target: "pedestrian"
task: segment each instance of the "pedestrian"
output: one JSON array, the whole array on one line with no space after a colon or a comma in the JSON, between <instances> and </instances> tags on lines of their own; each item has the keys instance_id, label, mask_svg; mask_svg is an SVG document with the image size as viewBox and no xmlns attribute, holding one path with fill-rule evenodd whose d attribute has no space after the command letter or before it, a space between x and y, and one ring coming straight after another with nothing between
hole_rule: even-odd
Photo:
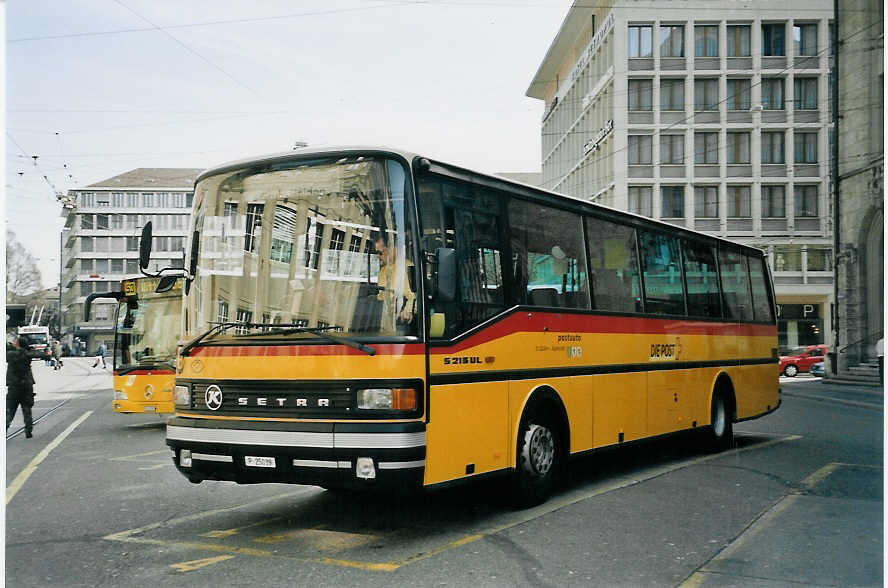
<instances>
[{"instance_id":1,"label":"pedestrian","mask_svg":"<svg viewBox=\"0 0 888 588\"><path fill-rule=\"evenodd\" d=\"M54 369L59 370L63 366L62 357L62 346L60 341L56 340L53 345L53 349Z\"/></svg>"},{"instance_id":2,"label":"pedestrian","mask_svg":"<svg viewBox=\"0 0 888 588\"><path fill-rule=\"evenodd\" d=\"M7 345L7 354L6 358L7 366L6 378L7 392L7 410L6 427L7 431L16 413L18 407L21 406L25 427L26 438L31 438L33 426L32 408L34 403L34 386L35 382L31 368L31 357L27 350L22 348L20 338L16 337L11 345Z\"/></svg>"},{"instance_id":3,"label":"pedestrian","mask_svg":"<svg viewBox=\"0 0 888 588\"><path fill-rule=\"evenodd\" d=\"M106 347L103 341L98 347L96 353L96 358L94 363L92 367L94 368L98 366L99 362L101 362L103 369L106 369L105 355L106 351Z\"/></svg>"}]
</instances>

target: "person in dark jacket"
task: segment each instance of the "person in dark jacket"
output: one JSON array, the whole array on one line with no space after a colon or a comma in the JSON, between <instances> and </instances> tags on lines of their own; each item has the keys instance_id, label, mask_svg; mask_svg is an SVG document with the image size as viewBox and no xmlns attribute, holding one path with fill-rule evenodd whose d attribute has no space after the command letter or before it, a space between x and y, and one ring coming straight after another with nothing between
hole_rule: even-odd
<instances>
[{"instance_id":1,"label":"person in dark jacket","mask_svg":"<svg viewBox=\"0 0 888 588\"><path fill-rule=\"evenodd\" d=\"M17 336L13 341L12 345L8 345L6 358L7 366L6 378L7 392L7 410L6 427L7 431L16 413L18 406L21 406L25 427L26 437L31 439L33 426L32 408L34 403L34 385L35 381L31 369L31 355L21 347L20 341Z\"/></svg>"}]
</instances>

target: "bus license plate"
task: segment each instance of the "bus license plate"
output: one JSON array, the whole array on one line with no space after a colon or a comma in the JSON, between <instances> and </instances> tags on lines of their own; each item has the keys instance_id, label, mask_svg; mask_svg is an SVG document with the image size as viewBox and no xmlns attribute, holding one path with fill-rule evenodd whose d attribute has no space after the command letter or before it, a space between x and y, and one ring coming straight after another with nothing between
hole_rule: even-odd
<instances>
[{"instance_id":1,"label":"bus license plate","mask_svg":"<svg viewBox=\"0 0 888 588\"><path fill-rule=\"evenodd\" d=\"M276 466L275 457L251 456L245 456L245 465L251 467L275 468Z\"/></svg>"}]
</instances>

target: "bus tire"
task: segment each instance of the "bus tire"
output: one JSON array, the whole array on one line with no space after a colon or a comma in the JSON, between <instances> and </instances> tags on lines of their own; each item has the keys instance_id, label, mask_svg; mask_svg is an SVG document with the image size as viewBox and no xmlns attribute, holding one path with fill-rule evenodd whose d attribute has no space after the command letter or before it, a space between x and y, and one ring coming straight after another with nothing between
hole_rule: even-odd
<instances>
[{"instance_id":1,"label":"bus tire","mask_svg":"<svg viewBox=\"0 0 888 588\"><path fill-rule=\"evenodd\" d=\"M718 389L713 395L711 408L710 437L710 441L713 451L718 452L723 451L731 447L733 443L733 417L729 395L724 389Z\"/></svg>"},{"instance_id":2,"label":"bus tire","mask_svg":"<svg viewBox=\"0 0 888 588\"><path fill-rule=\"evenodd\" d=\"M560 438L554 419L546 412L535 410L525 415L522 419L518 438L516 468L511 479L511 501L514 506L520 508L529 507L544 502L550 495L554 486L557 472L561 464L561 453Z\"/></svg>"}]
</instances>

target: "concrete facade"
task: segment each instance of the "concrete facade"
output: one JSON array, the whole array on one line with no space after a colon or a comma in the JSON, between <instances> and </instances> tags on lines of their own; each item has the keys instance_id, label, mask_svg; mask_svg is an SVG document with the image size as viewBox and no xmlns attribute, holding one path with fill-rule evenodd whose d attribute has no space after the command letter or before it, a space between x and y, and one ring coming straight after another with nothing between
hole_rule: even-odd
<instances>
[{"instance_id":1,"label":"concrete facade","mask_svg":"<svg viewBox=\"0 0 888 588\"><path fill-rule=\"evenodd\" d=\"M830 342L833 289L833 244L829 189L831 122L829 96L831 2L791 0L778 5L759 1L740 4L725 0L702 3L666 2L574 2L525 94L546 102L542 124L542 187L551 189L766 249L773 269L779 310L781 347Z\"/></svg>"},{"instance_id":2,"label":"concrete facade","mask_svg":"<svg viewBox=\"0 0 888 588\"><path fill-rule=\"evenodd\" d=\"M111 353L116 302L99 299L92 304L91 321L83 321L83 309L86 296L92 293L119 290L120 280L141 275L138 268L139 250L138 243L142 228L147 221L152 221L154 243L148 271L156 271L163 267L182 267L190 220L194 181L202 170L171 168L139 168L85 187L69 191L61 214L66 220L62 235L62 268L61 272L63 321L63 340L73 348L91 355L102 341Z\"/></svg>"},{"instance_id":3,"label":"concrete facade","mask_svg":"<svg viewBox=\"0 0 888 588\"><path fill-rule=\"evenodd\" d=\"M883 336L884 312L884 90L883 31L884 3L877 0L839 0L838 122L837 243L836 284L838 325L834 346L839 349L837 371L842 375L859 364L875 357L875 342Z\"/></svg>"}]
</instances>

